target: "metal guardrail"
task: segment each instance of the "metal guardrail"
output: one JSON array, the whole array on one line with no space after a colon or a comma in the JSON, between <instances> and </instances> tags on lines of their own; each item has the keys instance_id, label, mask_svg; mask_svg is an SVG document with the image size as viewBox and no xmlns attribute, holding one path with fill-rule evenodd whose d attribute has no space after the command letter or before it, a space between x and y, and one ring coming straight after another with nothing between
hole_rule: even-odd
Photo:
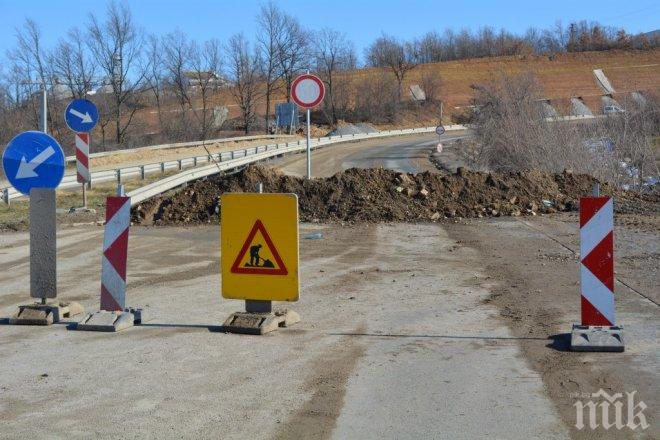
<instances>
[{"instance_id":1,"label":"metal guardrail","mask_svg":"<svg viewBox=\"0 0 660 440\"><path fill-rule=\"evenodd\" d=\"M114 181L121 183L124 179L138 177L144 179L148 174L163 173L169 170L182 170L188 167L194 167L207 162L207 166L192 169L157 181L128 193L132 198L133 205L189 181L276 156L282 154L306 150L306 141L300 140L282 143L262 145L207 155L187 157L181 159L151 163L137 166L120 167L115 169L92 172L92 183ZM326 145L362 139L396 136L409 134L435 132L435 126L418 128L382 131L364 134L341 135L317 138L313 138L311 145L313 149ZM57 189L75 188L81 184L77 182L76 175L65 175ZM10 187L2 189L2 200L6 203L15 198L22 197L21 193ZM465 125L450 125L444 127L447 131L467 129ZM201 145L201 141L186 145L172 144L179 146L190 146Z\"/></svg>"},{"instance_id":2,"label":"metal guardrail","mask_svg":"<svg viewBox=\"0 0 660 440\"><path fill-rule=\"evenodd\" d=\"M195 147L205 145L211 145L217 143L231 142L248 141L266 139L289 138L295 138L295 135L252 135L250 136L245 136L213 139L202 141L196 141L173 143L163 144L127 149L99 152L90 154L90 158L95 158L126 154L133 154L137 152L144 151L179 148ZM76 158L75 155L65 157L66 164L67 163L75 162Z\"/></svg>"}]
</instances>

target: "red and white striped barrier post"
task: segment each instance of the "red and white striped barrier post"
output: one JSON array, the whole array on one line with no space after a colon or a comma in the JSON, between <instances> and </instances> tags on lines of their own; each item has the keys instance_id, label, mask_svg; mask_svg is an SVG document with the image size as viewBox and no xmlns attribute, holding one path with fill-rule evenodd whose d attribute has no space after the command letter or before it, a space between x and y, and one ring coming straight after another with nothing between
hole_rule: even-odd
<instances>
[{"instance_id":1,"label":"red and white striped barrier post","mask_svg":"<svg viewBox=\"0 0 660 440\"><path fill-rule=\"evenodd\" d=\"M91 175L89 161L90 140L91 138L89 133L76 133L75 136L76 156L77 168L77 181L82 184L83 198L83 207L87 207L86 189L85 185L91 182Z\"/></svg>"},{"instance_id":2,"label":"red and white striped barrier post","mask_svg":"<svg viewBox=\"0 0 660 440\"><path fill-rule=\"evenodd\" d=\"M581 325L574 325L571 337L571 348L576 351L624 351L622 328L615 326L614 267L614 246L613 199L609 197L581 197L580 204L580 281L581 303ZM593 191L598 195L598 187Z\"/></svg>"},{"instance_id":3,"label":"red and white striped barrier post","mask_svg":"<svg viewBox=\"0 0 660 440\"><path fill-rule=\"evenodd\" d=\"M106 222L103 246L101 286L101 310L112 311L124 311L125 306L126 273L127 261L128 239L130 220L130 197L120 196L107 197L106 210Z\"/></svg>"},{"instance_id":4,"label":"red and white striped barrier post","mask_svg":"<svg viewBox=\"0 0 660 440\"><path fill-rule=\"evenodd\" d=\"M614 289L613 221L613 202L611 197L587 197L580 200L580 247L581 313L581 321L583 326L615 326Z\"/></svg>"},{"instance_id":5,"label":"red and white striped barrier post","mask_svg":"<svg viewBox=\"0 0 660 440\"><path fill-rule=\"evenodd\" d=\"M143 316L142 308L125 308L125 302L128 238L130 222L130 198L123 196L123 187L119 186L118 191L119 196L108 197L106 203L106 223L103 246L102 265L100 310L87 316L77 324L77 330L116 332L133 326L142 322Z\"/></svg>"}]
</instances>

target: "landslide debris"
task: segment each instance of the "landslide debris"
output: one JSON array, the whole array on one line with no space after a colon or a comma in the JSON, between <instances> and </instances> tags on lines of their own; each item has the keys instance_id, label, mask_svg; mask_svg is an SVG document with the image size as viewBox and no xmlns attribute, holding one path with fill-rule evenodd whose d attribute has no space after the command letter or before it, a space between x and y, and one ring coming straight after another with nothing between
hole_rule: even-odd
<instances>
[{"instance_id":1,"label":"landslide debris","mask_svg":"<svg viewBox=\"0 0 660 440\"><path fill-rule=\"evenodd\" d=\"M577 210L579 197L590 194L596 180L589 176L566 172L557 174L535 171L508 173L494 173L476 172L461 168L452 174L421 173L409 174L383 169L350 169L328 178L306 179L285 175L278 171L258 165L249 167L231 176L216 176L195 182L182 189L145 202L133 209L133 223L164 225L177 224L197 224L217 222L220 211L219 196L226 192L254 192L259 183L263 184L264 192L296 193L299 198L300 217L302 221L321 222L348 222L436 221L447 218L463 218L530 215ZM641 196L635 193L617 190L606 184L601 184L601 194L614 195L617 213L658 214L660 205L658 194Z\"/></svg>"}]
</instances>

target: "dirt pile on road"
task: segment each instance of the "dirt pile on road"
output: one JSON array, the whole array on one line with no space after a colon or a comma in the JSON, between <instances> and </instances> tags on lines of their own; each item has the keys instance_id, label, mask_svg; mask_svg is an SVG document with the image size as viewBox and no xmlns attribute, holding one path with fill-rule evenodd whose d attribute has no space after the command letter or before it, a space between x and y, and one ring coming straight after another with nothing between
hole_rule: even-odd
<instances>
[{"instance_id":1,"label":"dirt pile on road","mask_svg":"<svg viewBox=\"0 0 660 440\"><path fill-rule=\"evenodd\" d=\"M351 169L328 178L308 180L285 175L269 168L254 165L232 176L219 176L197 181L182 190L148 201L133 209L133 222L145 224L192 224L216 222L221 208L218 202L219 196L226 192L253 192L259 183L263 184L264 192L296 193L299 199L301 221L378 222L401 221L437 221L445 218L530 215L577 210L579 197L590 194L594 181L593 177L566 172L557 174L535 171L516 173L490 173L474 172L459 168L455 174L424 173L413 175L382 169ZM615 194L617 212L638 213L657 213L660 199L657 195L641 197L633 193L615 190L604 183L601 188L603 194Z\"/></svg>"}]
</instances>

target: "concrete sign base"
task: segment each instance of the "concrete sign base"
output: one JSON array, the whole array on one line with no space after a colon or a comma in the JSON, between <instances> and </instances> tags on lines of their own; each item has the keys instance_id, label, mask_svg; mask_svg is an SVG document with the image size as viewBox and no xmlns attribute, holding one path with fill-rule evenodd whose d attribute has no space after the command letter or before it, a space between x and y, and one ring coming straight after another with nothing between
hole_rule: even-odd
<instances>
[{"instance_id":1,"label":"concrete sign base","mask_svg":"<svg viewBox=\"0 0 660 440\"><path fill-rule=\"evenodd\" d=\"M64 318L69 318L84 312L84 308L77 302L58 302L54 303L49 303L45 304L37 303L19 306L18 310L9 320L10 324L19 325L50 325L59 321Z\"/></svg>"},{"instance_id":2,"label":"concrete sign base","mask_svg":"<svg viewBox=\"0 0 660 440\"><path fill-rule=\"evenodd\" d=\"M131 312L111 311L102 310L97 312L89 314L82 319L76 326L76 330L90 331L117 332L132 327L135 323L135 317Z\"/></svg>"},{"instance_id":3,"label":"concrete sign base","mask_svg":"<svg viewBox=\"0 0 660 440\"><path fill-rule=\"evenodd\" d=\"M274 331L281 327L289 327L300 321L300 317L296 312L286 309L281 310L277 310L273 313L236 312L229 316L222 326L222 331L232 333L260 335Z\"/></svg>"},{"instance_id":4,"label":"concrete sign base","mask_svg":"<svg viewBox=\"0 0 660 440\"><path fill-rule=\"evenodd\" d=\"M623 328L618 326L585 326L574 324L571 334L571 351L578 351L601 352L624 352Z\"/></svg>"}]
</instances>

